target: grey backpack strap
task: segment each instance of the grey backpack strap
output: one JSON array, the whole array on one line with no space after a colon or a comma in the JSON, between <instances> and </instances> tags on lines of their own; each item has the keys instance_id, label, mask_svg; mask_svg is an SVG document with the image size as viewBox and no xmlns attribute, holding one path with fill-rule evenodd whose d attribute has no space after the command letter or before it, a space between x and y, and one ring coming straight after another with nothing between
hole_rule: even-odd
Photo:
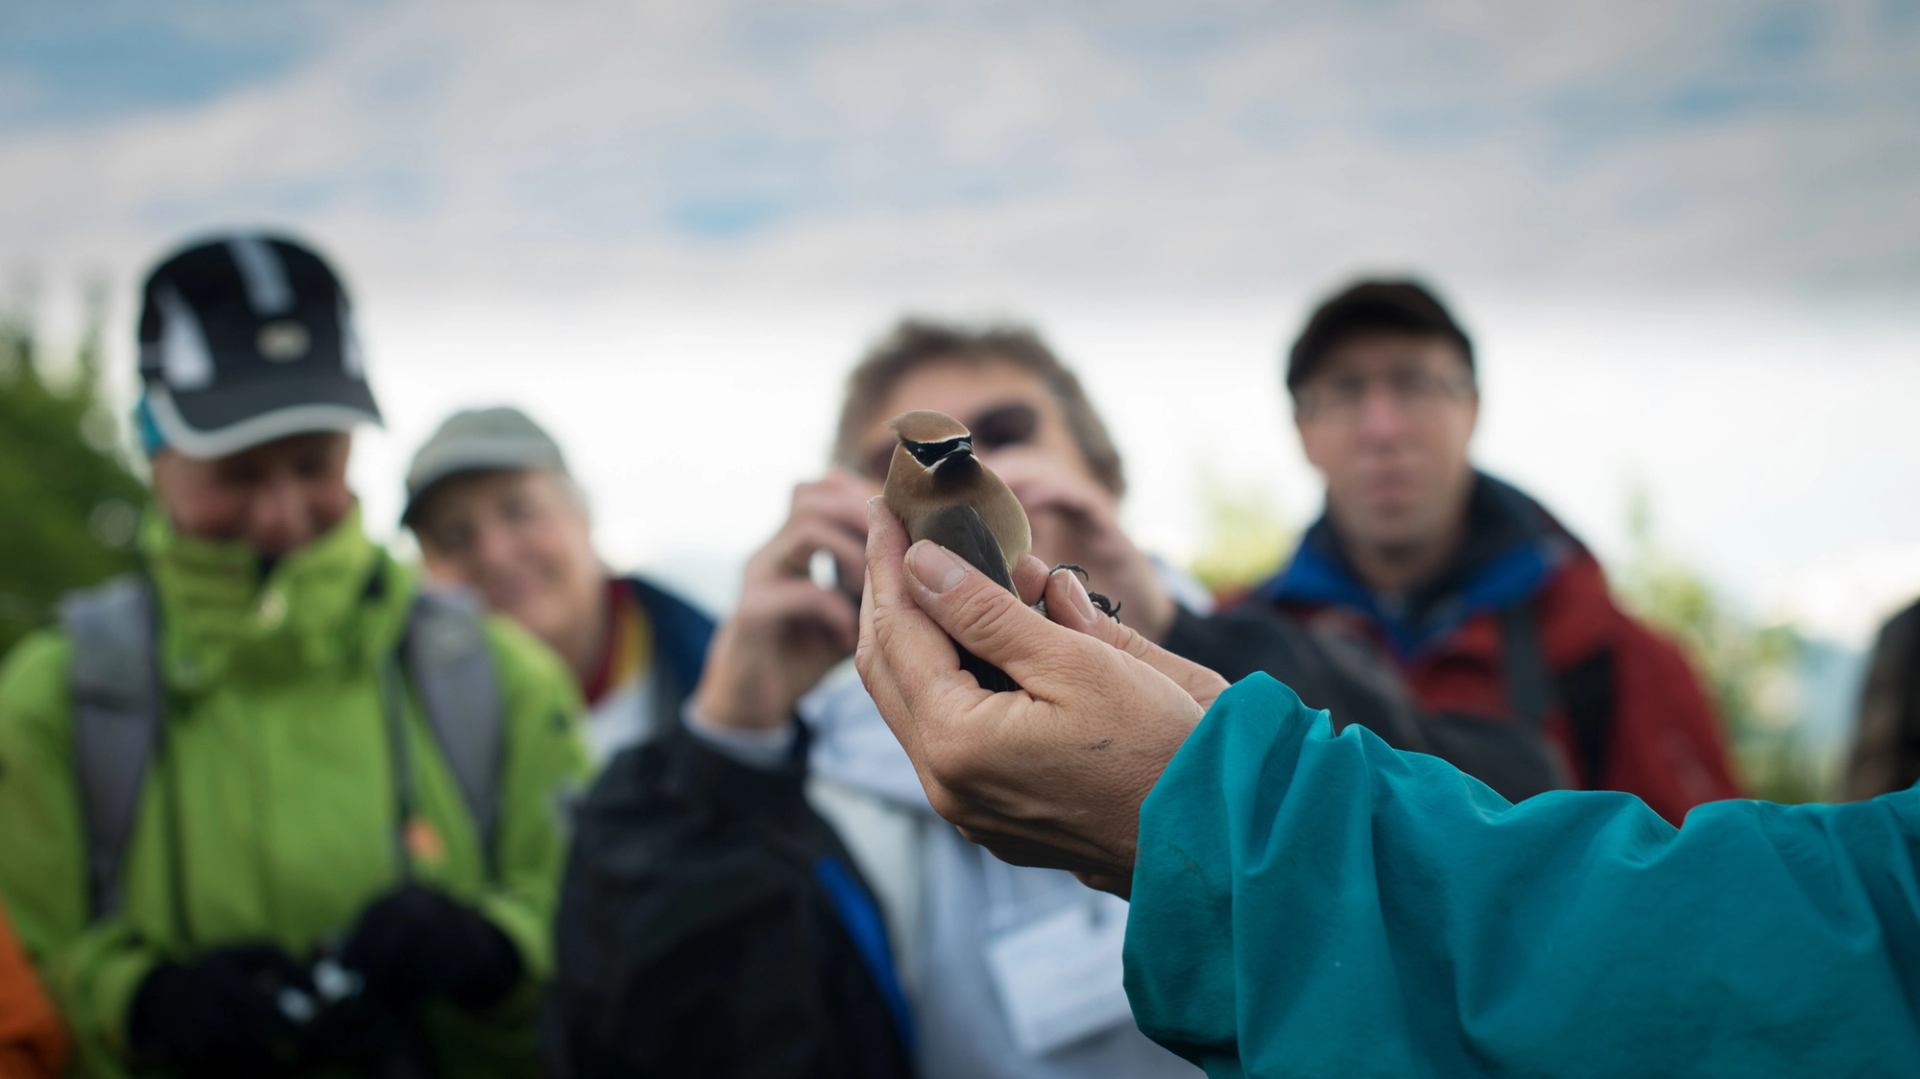
<instances>
[{"instance_id":1,"label":"grey backpack strap","mask_svg":"<svg viewBox=\"0 0 1920 1079\"><path fill-rule=\"evenodd\" d=\"M480 840L485 864L492 866L498 826L501 778L504 753L504 705L485 629L484 615L477 602L465 594L421 592L414 601L404 648L406 667L423 706L424 716L455 780Z\"/></svg>"},{"instance_id":2,"label":"grey backpack strap","mask_svg":"<svg viewBox=\"0 0 1920 1079\"><path fill-rule=\"evenodd\" d=\"M153 595L145 580L127 576L63 600L59 618L72 650L69 678L75 774L81 796L90 905L95 920L118 914L123 902L121 872L133 830L145 777L157 752L162 718Z\"/></svg>"},{"instance_id":3,"label":"grey backpack strap","mask_svg":"<svg viewBox=\"0 0 1920 1079\"><path fill-rule=\"evenodd\" d=\"M1543 728L1548 714L1556 704L1552 673L1545 660L1534 610L1530 602L1500 610L1498 616L1503 657L1502 674L1506 685L1509 704L1520 719L1535 729Z\"/></svg>"}]
</instances>

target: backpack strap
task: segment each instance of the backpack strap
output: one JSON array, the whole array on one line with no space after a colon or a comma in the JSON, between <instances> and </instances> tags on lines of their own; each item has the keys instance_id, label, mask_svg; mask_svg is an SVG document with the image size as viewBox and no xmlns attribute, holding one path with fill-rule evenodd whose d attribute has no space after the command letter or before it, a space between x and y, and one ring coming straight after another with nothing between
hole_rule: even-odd
<instances>
[{"instance_id":1,"label":"backpack strap","mask_svg":"<svg viewBox=\"0 0 1920 1079\"><path fill-rule=\"evenodd\" d=\"M1920 604L1915 604L1889 623L1889 631L1903 623L1907 636L1906 663L1904 669L1898 667L1892 690L1899 698L1898 728L1894 741L1896 749L1893 764L1896 781L1895 791L1905 789L1920 781L1920 685L1915 684L1920 681Z\"/></svg>"},{"instance_id":2,"label":"backpack strap","mask_svg":"<svg viewBox=\"0 0 1920 1079\"><path fill-rule=\"evenodd\" d=\"M117 914L124 905L121 872L132 834L146 775L158 751L162 715L155 611L151 586L143 579L129 575L65 598L58 614L72 651L69 674L75 775L81 796L88 889L92 916L96 921Z\"/></svg>"},{"instance_id":3,"label":"backpack strap","mask_svg":"<svg viewBox=\"0 0 1920 1079\"><path fill-rule=\"evenodd\" d=\"M452 773L481 842L484 865L492 867L499 822L505 732L504 703L485 629L485 617L474 598L462 593L421 591L414 600L402 649L405 667L420 698L426 721Z\"/></svg>"},{"instance_id":4,"label":"backpack strap","mask_svg":"<svg viewBox=\"0 0 1920 1079\"><path fill-rule=\"evenodd\" d=\"M1543 728L1548 714L1555 702L1552 675L1545 660L1533 604L1528 602L1500 609L1498 616L1502 647L1502 674L1510 707L1526 723L1537 730Z\"/></svg>"},{"instance_id":5,"label":"backpack strap","mask_svg":"<svg viewBox=\"0 0 1920 1079\"><path fill-rule=\"evenodd\" d=\"M1614 711L1614 655L1611 647L1603 648L1564 671L1555 672L1546 662L1540 639L1538 614L1533 601L1501 610L1498 617L1502 643L1502 666L1510 707L1526 724L1543 735L1546 716L1557 705L1565 710L1573 754L1584 771L1589 787L1603 784L1607 768Z\"/></svg>"}]
</instances>

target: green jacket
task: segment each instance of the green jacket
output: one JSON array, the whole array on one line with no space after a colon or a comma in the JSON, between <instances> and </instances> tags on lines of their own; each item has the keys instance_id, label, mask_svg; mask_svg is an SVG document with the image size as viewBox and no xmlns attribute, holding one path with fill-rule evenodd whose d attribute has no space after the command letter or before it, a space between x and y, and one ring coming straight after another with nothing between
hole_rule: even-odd
<instances>
[{"instance_id":1,"label":"green jacket","mask_svg":"<svg viewBox=\"0 0 1920 1079\"><path fill-rule=\"evenodd\" d=\"M251 551L186 538L154 519L141 537L162 627L159 661L167 705L165 745L149 769L123 869L122 913L91 925L79 794L73 765L68 641L52 630L22 641L0 670L0 893L74 1034L82 1074L124 1075L128 1007L141 980L162 959L182 960L222 944L271 940L302 960L341 938L364 907L403 880L393 747L381 696L382 672L401 639L417 587L413 574L365 537L356 514L262 574ZM571 680L552 655L520 631L496 619L488 627L504 710L504 760L493 874L489 877L464 803L411 690L403 708L416 818L431 829L412 828L411 875L479 906L519 947L529 986L486 1017L437 1008L426 1020L446 1068L452 1075L531 1073L535 990L550 967L549 925L564 854L563 811L586 766L578 738L579 701Z\"/></svg>"},{"instance_id":2,"label":"green jacket","mask_svg":"<svg viewBox=\"0 0 1920 1079\"><path fill-rule=\"evenodd\" d=\"M1266 675L1253 675L1221 694L1142 805L1125 954L1127 992L1141 1029L1215 1076L1920 1076L1920 787L1855 804L1788 806L1733 799L1696 806L1676 829L1631 794L1556 790L1513 804L1436 757L1396 751L1357 724L1336 735L1328 718Z\"/></svg>"}]
</instances>

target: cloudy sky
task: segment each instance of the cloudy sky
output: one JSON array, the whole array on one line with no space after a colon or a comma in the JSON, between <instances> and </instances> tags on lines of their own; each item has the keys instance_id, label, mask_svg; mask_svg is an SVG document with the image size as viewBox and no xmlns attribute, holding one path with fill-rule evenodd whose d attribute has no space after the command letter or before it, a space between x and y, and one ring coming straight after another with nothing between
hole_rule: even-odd
<instances>
[{"instance_id":1,"label":"cloudy sky","mask_svg":"<svg viewBox=\"0 0 1920 1079\"><path fill-rule=\"evenodd\" d=\"M101 272L119 289L119 359L130 365L128 293L145 263L188 232L234 223L296 228L332 253L355 289L391 430L367 441L355 470L377 528L392 518L403 457L449 407L512 399L561 429L597 498L607 548L619 560L683 569L718 599L730 564L777 524L789 485L819 468L842 374L861 348L901 310L1033 318L1081 369L1118 432L1137 479L1128 519L1144 539L1178 558L1200 542L1198 476L1268 493L1294 518L1312 516L1320 497L1287 426L1276 356L1313 298L1358 271L1420 271L1442 286L1481 343L1485 392L1480 460L1532 488L1608 556L1623 552L1626 493L1637 482L1652 492L1662 538L1757 614L1786 613L1854 641L1920 577L1920 2L1294 3L965 3L150 4L130 2L0 7L0 282L35 279L56 328L70 321L75 281Z\"/></svg>"}]
</instances>

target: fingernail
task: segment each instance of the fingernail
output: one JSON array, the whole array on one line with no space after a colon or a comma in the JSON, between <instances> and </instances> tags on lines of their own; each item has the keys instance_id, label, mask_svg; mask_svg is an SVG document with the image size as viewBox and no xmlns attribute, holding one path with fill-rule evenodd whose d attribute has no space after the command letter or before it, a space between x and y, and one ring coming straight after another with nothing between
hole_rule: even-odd
<instances>
[{"instance_id":1,"label":"fingernail","mask_svg":"<svg viewBox=\"0 0 1920 1079\"><path fill-rule=\"evenodd\" d=\"M1083 622L1092 622L1096 614L1087 589L1078 574L1066 570L1071 603Z\"/></svg>"},{"instance_id":2,"label":"fingernail","mask_svg":"<svg viewBox=\"0 0 1920 1079\"><path fill-rule=\"evenodd\" d=\"M907 560L909 570L920 583L936 594L948 591L960 583L966 576L967 565L950 551L930 540L921 540L910 549Z\"/></svg>"},{"instance_id":3,"label":"fingernail","mask_svg":"<svg viewBox=\"0 0 1920 1079\"><path fill-rule=\"evenodd\" d=\"M878 519L879 508L884 496L875 496L867 501L866 505L869 521L872 522Z\"/></svg>"}]
</instances>

